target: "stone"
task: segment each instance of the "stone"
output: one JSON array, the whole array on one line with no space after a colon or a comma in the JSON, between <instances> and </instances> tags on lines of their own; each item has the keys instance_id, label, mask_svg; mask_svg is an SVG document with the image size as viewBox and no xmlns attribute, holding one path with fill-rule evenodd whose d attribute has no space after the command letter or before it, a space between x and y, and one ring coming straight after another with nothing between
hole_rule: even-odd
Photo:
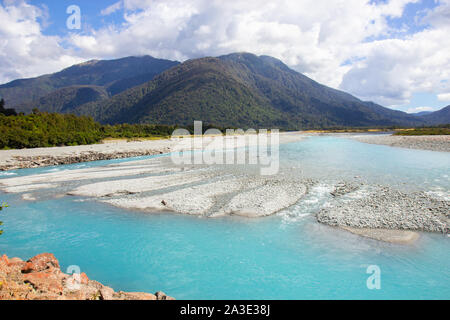
<instances>
[{"instance_id":1,"label":"stone","mask_svg":"<svg viewBox=\"0 0 450 320\"><path fill-rule=\"evenodd\" d=\"M87 275L84 272L80 274L81 285L82 284L86 284L86 286L89 282L89 279Z\"/></svg>"},{"instance_id":2,"label":"stone","mask_svg":"<svg viewBox=\"0 0 450 320\"><path fill-rule=\"evenodd\" d=\"M63 293L63 286L61 280L56 273L52 272L40 271L42 272L36 272L32 273L24 274L23 278L25 283L31 284L34 289L38 291L43 292L52 293L60 295Z\"/></svg>"},{"instance_id":3,"label":"stone","mask_svg":"<svg viewBox=\"0 0 450 320\"><path fill-rule=\"evenodd\" d=\"M113 300L114 298L114 293L115 293L113 289L109 287L105 286L103 286L100 290L101 299L104 300Z\"/></svg>"},{"instance_id":4,"label":"stone","mask_svg":"<svg viewBox=\"0 0 450 320\"><path fill-rule=\"evenodd\" d=\"M158 300L156 296L152 294L139 292L120 292L120 295L123 300Z\"/></svg>"},{"instance_id":5,"label":"stone","mask_svg":"<svg viewBox=\"0 0 450 320\"><path fill-rule=\"evenodd\" d=\"M159 300L174 300L173 298L168 296L163 292L160 291L160 292L155 293L156 299Z\"/></svg>"},{"instance_id":6,"label":"stone","mask_svg":"<svg viewBox=\"0 0 450 320\"><path fill-rule=\"evenodd\" d=\"M36 256L26 262L26 263L22 270L23 273L38 272L45 270L51 267L58 268L59 270L59 263L58 261L53 254L48 253L44 253Z\"/></svg>"},{"instance_id":7,"label":"stone","mask_svg":"<svg viewBox=\"0 0 450 320\"><path fill-rule=\"evenodd\" d=\"M115 292L112 288L105 286L95 280L90 280L86 274L82 273L77 277L61 272L58 261L53 254L46 253L39 255L30 259L26 262L18 258L13 258L9 259L6 255L0 256L0 300L173 300L173 298L167 296L163 293L158 293L158 296L148 293L134 292L129 293L125 292Z\"/></svg>"}]
</instances>

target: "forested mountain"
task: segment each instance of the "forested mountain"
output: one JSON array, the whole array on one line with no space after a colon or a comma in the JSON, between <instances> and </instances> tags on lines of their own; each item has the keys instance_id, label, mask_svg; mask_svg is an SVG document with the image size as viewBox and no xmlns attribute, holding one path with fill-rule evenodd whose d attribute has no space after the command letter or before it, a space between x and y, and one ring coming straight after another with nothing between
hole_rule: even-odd
<instances>
[{"instance_id":1,"label":"forested mountain","mask_svg":"<svg viewBox=\"0 0 450 320\"><path fill-rule=\"evenodd\" d=\"M16 109L27 113L36 108L40 110L48 112L71 113L73 109L83 104L109 98L110 96L106 89L100 86L72 86L70 87L65 87L52 92L40 98L33 102L26 103L16 106Z\"/></svg>"},{"instance_id":2,"label":"forested mountain","mask_svg":"<svg viewBox=\"0 0 450 320\"><path fill-rule=\"evenodd\" d=\"M0 87L0 93L5 99L9 107L16 106L18 111L30 112L34 107L44 111L93 116L95 120L108 124L129 123L144 123L192 126L194 119L222 127L301 129L307 128L385 126L421 126L433 121L432 115L418 116L386 108L371 102L365 102L347 93L324 86L293 70L275 58L244 53L235 53L215 58L211 57L189 60L183 63L155 59L151 57L132 57L108 61L92 61L65 69L61 72L32 79L14 81Z\"/></svg>"},{"instance_id":3,"label":"forested mountain","mask_svg":"<svg viewBox=\"0 0 450 320\"><path fill-rule=\"evenodd\" d=\"M155 123L189 125L196 119L223 127L276 127L284 129L293 129L344 126L364 126L421 125L424 121L406 113L385 108L372 103L362 101L346 93L324 86L289 68L277 59L265 56L260 57L246 53L238 53L216 58L204 58L187 61L164 72L148 83L128 90L110 99L86 104L76 108L74 112L81 115L92 115L97 120L104 123Z\"/></svg>"},{"instance_id":4,"label":"forested mountain","mask_svg":"<svg viewBox=\"0 0 450 320\"><path fill-rule=\"evenodd\" d=\"M411 115L418 116L420 116L418 117L433 113L432 111L422 111L424 112L412 113L411 114Z\"/></svg>"},{"instance_id":5,"label":"forested mountain","mask_svg":"<svg viewBox=\"0 0 450 320\"><path fill-rule=\"evenodd\" d=\"M440 110L420 116L420 118L424 120L428 125L450 124L450 105Z\"/></svg>"},{"instance_id":6,"label":"forested mountain","mask_svg":"<svg viewBox=\"0 0 450 320\"><path fill-rule=\"evenodd\" d=\"M178 64L178 62L153 58L149 56L144 56L140 57L129 57L113 60L93 60L73 66L56 73L29 79L19 79L6 84L0 85L0 95L6 102L9 107L13 107L20 112L29 112L35 107L39 107L44 111L50 111L54 105L62 105L64 102L56 102L53 93L59 89L76 86L95 86L100 90L107 93L107 97L112 96L125 90L151 80L157 75L166 70ZM52 101L52 105L47 109L47 105L41 103L40 98L44 98L47 101ZM63 91L58 94L64 101L69 100L64 94L68 91ZM94 91L83 90L89 95ZM80 97L79 101L88 100L90 99Z\"/></svg>"}]
</instances>

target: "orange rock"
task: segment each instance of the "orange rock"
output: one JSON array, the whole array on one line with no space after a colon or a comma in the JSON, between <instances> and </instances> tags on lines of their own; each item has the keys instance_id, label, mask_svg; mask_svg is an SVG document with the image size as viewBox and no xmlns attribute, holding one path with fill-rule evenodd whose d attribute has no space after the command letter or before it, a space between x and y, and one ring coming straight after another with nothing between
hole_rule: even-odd
<instances>
[{"instance_id":1,"label":"orange rock","mask_svg":"<svg viewBox=\"0 0 450 320\"><path fill-rule=\"evenodd\" d=\"M28 273L33 272L35 267L33 263L31 262L26 262L24 266L21 271L23 272L21 273Z\"/></svg>"},{"instance_id":2,"label":"orange rock","mask_svg":"<svg viewBox=\"0 0 450 320\"><path fill-rule=\"evenodd\" d=\"M36 256L27 261L26 265L22 268L22 273L39 272L45 270L51 267L56 268L60 268L58 260L57 260L53 254L48 253L44 253Z\"/></svg>"},{"instance_id":3,"label":"orange rock","mask_svg":"<svg viewBox=\"0 0 450 320\"><path fill-rule=\"evenodd\" d=\"M62 294L63 290L63 287L60 279L53 273L42 271L44 272L36 272L25 274L23 276L25 283L31 284L35 290L42 292L49 293Z\"/></svg>"},{"instance_id":4,"label":"orange rock","mask_svg":"<svg viewBox=\"0 0 450 320\"><path fill-rule=\"evenodd\" d=\"M81 284L85 284L87 285L89 281L89 279L87 275L84 272L80 274L80 276Z\"/></svg>"},{"instance_id":5,"label":"orange rock","mask_svg":"<svg viewBox=\"0 0 450 320\"><path fill-rule=\"evenodd\" d=\"M18 258L13 258L9 259L8 267L9 266L13 266L25 264L25 263L22 259Z\"/></svg>"},{"instance_id":6,"label":"orange rock","mask_svg":"<svg viewBox=\"0 0 450 320\"><path fill-rule=\"evenodd\" d=\"M74 275L67 275L60 270L59 263L53 254L47 254L36 255L35 257L25 262L18 258L13 258L9 259L6 255L0 256L0 278L1 282L0 289L0 300L6 299L13 300L172 300L172 298L159 291L156 295L147 293L133 292L135 293L115 292L112 288L107 287L96 281L90 280L86 274L82 273L75 279ZM77 280L79 286L72 286Z\"/></svg>"},{"instance_id":7,"label":"orange rock","mask_svg":"<svg viewBox=\"0 0 450 320\"><path fill-rule=\"evenodd\" d=\"M5 262L7 266L9 264L9 260L7 256L4 254L0 259L0 261L4 262L4 264Z\"/></svg>"}]
</instances>

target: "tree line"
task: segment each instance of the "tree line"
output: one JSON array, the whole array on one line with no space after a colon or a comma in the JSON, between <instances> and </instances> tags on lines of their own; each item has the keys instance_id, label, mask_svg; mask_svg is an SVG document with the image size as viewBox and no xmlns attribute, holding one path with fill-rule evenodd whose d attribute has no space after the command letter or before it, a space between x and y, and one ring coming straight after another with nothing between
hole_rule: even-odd
<instances>
[{"instance_id":1,"label":"tree line","mask_svg":"<svg viewBox=\"0 0 450 320\"><path fill-rule=\"evenodd\" d=\"M98 143L105 138L125 138L129 139L136 138L159 137L169 137L178 126L155 125L147 124L135 124L103 125L86 116L78 116L67 114L40 112L35 108L31 114L27 115L22 113L18 114L12 109L4 109L4 102L0 102L0 149L16 149L46 147L82 145Z\"/></svg>"},{"instance_id":2,"label":"tree line","mask_svg":"<svg viewBox=\"0 0 450 320\"><path fill-rule=\"evenodd\" d=\"M31 114L18 113L13 109L5 109L3 99L0 103L0 149L16 149L46 147L82 145L98 143L107 138L124 138L128 139L147 138L166 138L171 136L173 131L181 127L175 125L129 124L103 125L93 120L92 117L67 114L41 112L37 109L33 109ZM203 126L203 132L211 128L216 128L224 132L226 129L207 124ZM194 133L194 126L184 126L189 132Z\"/></svg>"}]
</instances>

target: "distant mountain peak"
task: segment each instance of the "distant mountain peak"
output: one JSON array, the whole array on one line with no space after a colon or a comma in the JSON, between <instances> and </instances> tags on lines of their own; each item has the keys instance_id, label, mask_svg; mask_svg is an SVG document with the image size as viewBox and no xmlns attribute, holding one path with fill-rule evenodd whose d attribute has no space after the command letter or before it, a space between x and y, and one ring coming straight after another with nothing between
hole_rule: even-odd
<instances>
[{"instance_id":1,"label":"distant mountain peak","mask_svg":"<svg viewBox=\"0 0 450 320\"><path fill-rule=\"evenodd\" d=\"M101 86L111 95L117 94L127 89L144 83L151 80L157 75L170 68L180 63L179 62L154 58L147 55L141 57L131 56L118 59L106 60L91 60L71 66L53 74L27 79L16 80L6 84L0 85L0 96L4 98L8 106L16 108L18 111L31 112L31 105L38 103L40 99L45 97L62 88L74 86ZM41 105L40 106L45 109L45 106ZM48 97L53 100L54 97Z\"/></svg>"},{"instance_id":2,"label":"distant mountain peak","mask_svg":"<svg viewBox=\"0 0 450 320\"><path fill-rule=\"evenodd\" d=\"M188 60L182 63L145 56L133 56L110 60L92 60L63 70L54 74L31 79L25 79L0 86L0 96L4 96L8 107L19 105L18 111L30 111L32 107L38 105L41 110L89 115L104 123L149 123L191 125L195 119L209 124L224 127L297 129L344 126L360 127L369 126L391 126L396 125L413 126L426 124L428 115L419 117L383 107L374 103L364 102L349 94L323 85L290 68L280 60L266 55L259 56L245 51L215 57L206 57Z\"/></svg>"},{"instance_id":3,"label":"distant mountain peak","mask_svg":"<svg viewBox=\"0 0 450 320\"><path fill-rule=\"evenodd\" d=\"M296 129L316 127L349 126L387 126L399 124L416 125L423 124L423 121L400 111L391 110L375 104L366 103L346 93L322 85L291 69L278 59L268 56L258 56L244 51L216 57L207 57L189 60L163 73L147 84L131 89L107 100L87 104L77 109L77 113L95 115L96 119L104 123L137 122L169 124L190 125L196 120L224 127L239 127Z\"/></svg>"},{"instance_id":4,"label":"distant mountain peak","mask_svg":"<svg viewBox=\"0 0 450 320\"><path fill-rule=\"evenodd\" d=\"M95 65L100 61L98 60L88 60L90 61L83 62L76 65L74 66L91 66Z\"/></svg>"}]
</instances>

